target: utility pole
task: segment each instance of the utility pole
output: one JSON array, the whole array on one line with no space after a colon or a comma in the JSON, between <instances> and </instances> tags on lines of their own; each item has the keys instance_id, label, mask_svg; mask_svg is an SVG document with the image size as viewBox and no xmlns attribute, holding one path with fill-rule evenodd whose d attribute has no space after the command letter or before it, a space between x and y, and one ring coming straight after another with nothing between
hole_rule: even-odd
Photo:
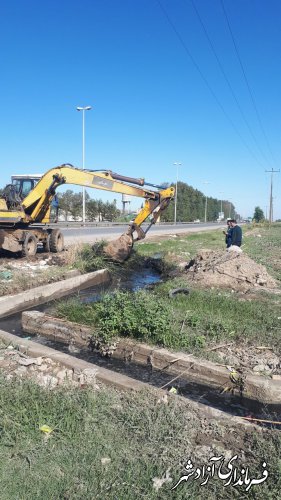
<instances>
[{"instance_id":1,"label":"utility pole","mask_svg":"<svg viewBox=\"0 0 281 500\"><path fill-rule=\"evenodd\" d=\"M272 169L267 171L267 169L265 172L271 173L271 179L270 192L270 196L269 213L269 223L272 223L273 221L273 175L274 173L278 173L280 172L280 168L279 170L273 170L273 167Z\"/></svg>"}]
</instances>

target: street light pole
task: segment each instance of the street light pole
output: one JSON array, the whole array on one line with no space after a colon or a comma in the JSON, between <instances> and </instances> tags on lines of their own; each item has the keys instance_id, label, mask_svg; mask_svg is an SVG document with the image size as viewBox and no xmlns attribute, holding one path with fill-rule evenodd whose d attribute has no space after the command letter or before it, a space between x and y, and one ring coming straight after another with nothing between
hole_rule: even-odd
<instances>
[{"instance_id":1,"label":"street light pole","mask_svg":"<svg viewBox=\"0 0 281 500\"><path fill-rule=\"evenodd\" d=\"M206 194L205 201L205 215L204 220L206 224L207 221L207 196ZM208 181L204 181L203 184L210 184L210 182Z\"/></svg>"},{"instance_id":2,"label":"street light pole","mask_svg":"<svg viewBox=\"0 0 281 500\"><path fill-rule=\"evenodd\" d=\"M222 212L222 196L221 197L221 214ZM224 195L223 194L223 192L218 193L221 195Z\"/></svg>"},{"instance_id":3,"label":"street light pole","mask_svg":"<svg viewBox=\"0 0 281 500\"><path fill-rule=\"evenodd\" d=\"M88 106L84 107L76 107L77 111L82 111L82 168L84 171L85 167L85 111L92 110L91 106ZM86 215L85 193L85 188L83 185L82 192L82 217L83 223L85 223Z\"/></svg>"},{"instance_id":4,"label":"street light pole","mask_svg":"<svg viewBox=\"0 0 281 500\"><path fill-rule=\"evenodd\" d=\"M231 200L229 200L229 218L231 218L231 213L232 205Z\"/></svg>"},{"instance_id":5,"label":"street light pole","mask_svg":"<svg viewBox=\"0 0 281 500\"><path fill-rule=\"evenodd\" d=\"M178 167L182 165L181 164L180 162L174 162L174 164L177 168L176 185L175 202L175 206L174 219L174 223L176 226L177 222L177 204L178 180Z\"/></svg>"}]
</instances>

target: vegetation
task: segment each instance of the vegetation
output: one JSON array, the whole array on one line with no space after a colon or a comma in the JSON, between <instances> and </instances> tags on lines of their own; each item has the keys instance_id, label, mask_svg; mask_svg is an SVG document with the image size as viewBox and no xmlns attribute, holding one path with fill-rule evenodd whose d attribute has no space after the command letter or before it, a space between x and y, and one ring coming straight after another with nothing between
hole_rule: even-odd
<instances>
[{"instance_id":1,"label":"vegetation","mask_svg":"<svg viewBox=\"0 0 281 500\"><path fill-rule=\"evenodd\" d=\"M241 426L235 430L232 423L212 421L208 424L203 416L198 415L181 399L170 399L166 405L153 390L140 393L126 394L102 387L97 392L91 388L64 388L48 391L28 382L8 381L1 378L0 409L1 423L0 446L1 465L0 470L1 499L64 500L113 500L117 499L132 500L136 498L151 500L174 498L178 500L188 499L200 500L203 492L205 500L226 499L223 482L214 477L206 486L200 486L200 481L193 480L182 484L172 493L171 488L184 472L183 464L191 457L196 466L204 465L213 453L218 456L228 449L249 467L251 477L261 477L261 464L265 458L269 471L269 478L264 484L252 487L248 493L244 492L245 487L227 487L227 499L245 498L252 500L274 499L280 496L280 466L281 440L277 432L265 431L264 435L254 431L248 432ZM39 429L44 424L55 430L47 437ZM165 478L166 472L170 480L157 485L157 479ZM200 436L205 437L204 446L198 446ZM218 439L224 439L224 447L219 446Z\"/></svg>"},{"instance_id":2,"label":"vegetation","mask_svg":"<svg viewBox=\"0 0 281 500\"><path fill-rule=\"evenodd\" d=\"M142 290L135 293L124 292L120 291L113 294L105 294L99 303L82 304L76 299L71 299L58 304L57 309L59 316L75 322L97 327L93 329L93 335L106 343L116 337L129 337L165 347L204 355L204 349L212 346L219 342L234 340L249 344L264 343L273 348L276 352L280 352L280 321L278 317L279 303L269 295L263 297L263 309L259 301L238 300L229 292L220 292L212 290L199 290L193 289L189 295L179 295L172 299L169 296L169 290L186 286L186 281L175 279L160 285L152 292Z\"/></svg>"},{"instance_id":3,"label":"vegetation","mask_svg":"<svg viewBox=\"0 0 281 500\"><path fill-rule=\"evenodd\" d=\"M188 222L199 219L202 221L205 217L206 195L183 182L178 182L177 186L178 190L177 203L177 221ZM234 205L229 200L219 200L211 197L207 199L207 221L214 221L218 218L221 207L226 217L230 216L233 217L237 217L238 215L235 211ZM168 222L174 221L174 202L172 201L167 209L163 213L160 220Z\"/></svg>"},{"instance_id":4,"label":"vegetation","mask_svg":"<svg viewBox=\"0 0 281 500\"><path fill-rule=\"evenodd\" d=\"M116 219L120 214L120 212L117 208L116 203L116 199L113 203L107 202L103 202L100 198L99 200L91 199L88 193L86 191L85 195L86 201L86 216L89 221L94 221L96 220L101 221L105 220L112 221ZM82 215L82 193L75 193L71 190L67 190L63 193L58 194L59 209L59 213L63 215L66 221L71 216L75 220L81 219Z\"/></svg>"},{"instance_id":5,"label":"vegetation","mask_svg":"<svg viewBox=\"0 0 281 500\"><path fill-rule=\"evenodd\" d=\"M258 223L264 220L265 219L263 210L258 206L254 208L256 209L255 210L254 213L253 218L256 223Z\"/></svg>"},{"instance_id":6,"label":"vegetation","mask_svg":"<svg viewBox=\"0 0 281 500\"><path fill-rule=\"evenodd\" d=\"M177 221L189 222L197 219L204 220L205 216L206 200L206 196L200 191L182 182L178 182L177 213ZM101 221L105 220L112 221L118 220L122 221L131 220L135 215L128 217L124 217L118 209L116 199L113 203L105 202L101 200L91 199L86 191L86 216L89 221L97 220ZM66 221L71 216L76 220L82 217L82 193L75 193L69 189L67 191L58 194L59 206L59 213L64 215ZM207 220L212 221L216 220L221 210L225 213L225 216L238 217L234 206L229 200L218 200L211 197L207 199ZM174 201L172 201L161 217L162 222L170 222L174 221Z\"/></svg>"},{"instance_id":7,"label":"vegetation","mask_svg":"<svg viewBox=\"0 0 281 500\"><path fill-rule=\"evenodd\" d=\"M58 307L59 314L69 320L97 326L97 335L105 342L116 336L127 336L174 349L179 349L205 356L209 348L219 342L234 340L255 345L264 343L278 352L280 351L280 301L278 296L265 293L253 301L235 296L229 291L196 289L193 283L190 295L179 295L171 299L168 292L172 289L187 286L186 279L175 278L158 285L153 291L140 291L136 293L120 292L112 294L105 294L100 302L86 305L74 300L61 302ZM270 273L280 280L280 252L281 238L280 225L269 226L252 226L244 231L244 249L256 262L265 264ZM191 234L187 236L161 242L162 260L169 262L174 258L189 261L202 248L225 248L224 238L220 227L219 231ZM145 256L153 256L159 249L159 242L139 244L139 251ZM136 269L140 264L141 257L136 256ZM86 258L89 264L91 259Z\"/></svg>"}]
</instances>

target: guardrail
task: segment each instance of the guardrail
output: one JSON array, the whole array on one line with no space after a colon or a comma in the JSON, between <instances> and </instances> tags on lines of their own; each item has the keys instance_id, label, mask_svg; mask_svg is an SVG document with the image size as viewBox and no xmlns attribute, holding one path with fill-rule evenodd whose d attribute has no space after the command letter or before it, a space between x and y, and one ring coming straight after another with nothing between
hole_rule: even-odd
<instances>
[{"instance_id":1,"label":"guardrail","mask_svg":"<svg viewBox=\"0 0 281 500\"><path fill-rule=\"evenodd\" d=\"M125 226L129 225L129 222L108 222L110 221L94 222L96 221L82 223L82 221L60 221L56 223L39 223L33 224L39 227L61 227L59 228L68 227L106 227L121 226ZM177 222L176 226L177 225L192 225L196 224L197 225L204 224L203 220L202 222ZM174 226L174 222L162 222L154 224L157 226ZM210 222L210 221L205 224L220 224L216 221ZM149 225L149 223L143 223L142 226Z\"/></svg>"}]
</instances>

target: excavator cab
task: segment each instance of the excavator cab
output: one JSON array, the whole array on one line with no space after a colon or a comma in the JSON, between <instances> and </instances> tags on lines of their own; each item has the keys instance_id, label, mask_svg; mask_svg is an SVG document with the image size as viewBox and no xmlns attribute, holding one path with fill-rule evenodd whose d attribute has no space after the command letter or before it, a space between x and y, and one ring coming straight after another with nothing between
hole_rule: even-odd
<instances>
[{"instance_id":1,"label":"excavator cab","mask_svg":"<svg viewBox=\"0 0 281 500\"><path fill-rule=\"evenodd\" d=\"M14 188L14 190L20 198L22 200L32 191L42 176L42 174L34 174L32 175L14 175L11 177L12 185Z\"/></svg>"}]
</instances>

